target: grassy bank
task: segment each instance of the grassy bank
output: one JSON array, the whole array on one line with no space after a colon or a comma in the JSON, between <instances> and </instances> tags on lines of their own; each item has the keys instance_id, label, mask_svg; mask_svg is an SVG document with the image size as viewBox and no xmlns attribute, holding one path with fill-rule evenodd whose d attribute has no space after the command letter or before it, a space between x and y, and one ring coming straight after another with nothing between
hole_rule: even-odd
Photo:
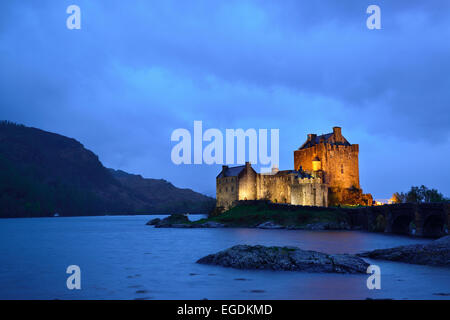
<instances>
[{"instance_id":1,"label":"grassy bank","mask_svg":"<svg viewBox=\"0 0 450 320\"><path fill-rule=\"evenodd\" d=\"M298 207L294 208L281 205L277 206L270 206L264 203L259 204L241 205L235 207L217 216L204 219L191 223L194 224L200 224L208 221L212 221L224 224L231 227L252 227L268 221L271 221L282 226L291 227L303 227L309 224L320 223L338 223L350 221L346 213L339 210L324 208Z\"/></svg>"}]
</instances>

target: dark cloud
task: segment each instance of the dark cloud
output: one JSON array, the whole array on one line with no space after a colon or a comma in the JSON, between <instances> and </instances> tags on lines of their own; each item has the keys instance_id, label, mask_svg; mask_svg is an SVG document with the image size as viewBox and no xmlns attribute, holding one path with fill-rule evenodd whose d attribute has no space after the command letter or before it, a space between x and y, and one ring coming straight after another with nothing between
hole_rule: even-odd
<instances>
[{"instance_id":1,"label":"dark cloud","mask_svg":"<svg viewBox=\"0 0 450 320\"><path fill-rule=\"evenodd\" d=\"M427 159L446 159L449 155L450 59L450 3L446 1L377 1L382 13L382 30L370 31L365 26L369 1L229 1L223 2L201 1L193 3L174 1L81 1L75 1L82 9L82 29L78 31L65 29L66 9L74 1L6 1L0 13L0 117L75 137L98 154L106 165L154 177L165 177L177 184L213 194L216 166L178 167L170 163L170 133L178 127L191 128L194 120L203 120L205 127L230 128L280 128L280 154L282 167L292 167L292 150L300 146L308 132L326 133L335 124L341 125L346 136L353 142L361 145L361 178L363 187L380 198L423 181L450 194L448 166L430 167Z\"/></svg>"}]
</instances>

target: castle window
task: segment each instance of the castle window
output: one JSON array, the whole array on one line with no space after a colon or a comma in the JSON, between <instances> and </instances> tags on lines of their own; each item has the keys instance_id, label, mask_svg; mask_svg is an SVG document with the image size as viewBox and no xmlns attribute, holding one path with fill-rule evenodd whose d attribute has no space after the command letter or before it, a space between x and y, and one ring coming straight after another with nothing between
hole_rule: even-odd
<instances>
[{"instance_id":1,"label":"castle window","mask_svg":"<svg viewBox=\"0 0 450 320\"><path fill-rule=\"evenodd\" d=\"M226 192L228 192L228 187L226 187Z\"/></svg>"},{"instance_id":2,"label":"castle window","mask_svg":"<svg viewBox=\"0 0 450 320\"><path fill-rule=\"evenodd\" d=\"M342 164L341 167L341 174L344 174L344 169Z\"/></svg>"},{"instance_id":3,"label":"castle window","mask_svg":"<svg viewBox=\"0 0 450 320\"><path fill-rule=\"evenodd\" d=\"M231 187L231 192L235 191L234 190L234 187Z\"/></svg>"}]
</instances>

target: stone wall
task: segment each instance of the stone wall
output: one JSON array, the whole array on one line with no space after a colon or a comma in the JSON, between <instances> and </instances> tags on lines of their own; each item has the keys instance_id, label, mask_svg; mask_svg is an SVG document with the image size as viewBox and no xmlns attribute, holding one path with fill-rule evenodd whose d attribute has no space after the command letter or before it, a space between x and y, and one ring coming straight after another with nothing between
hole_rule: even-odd
<instances>
[{"instance_id":1,"label":"stone wall","mask_svg":"<svg viewBox=\"0 0 450 320\"><path fill-rule=\"evenodd\" d=\"M232 205L234 201L238 200L239 189L238 186L238 181L237 177L225 177L221 178L216 178L216 200L217 198L216 206L225 210L229 209Z\"/></svg>"},{"instance_id":2,"label":"stone wall","mask_svg":"<svg viewBox=\"0 0 450 320\"><path fill-rule=\"evenodd\" d=\"M251 167L250 163L246 163L245 169L241 173L238 177L238 183L239 191L238 200L257 200L257 174L255 170Z\"/></svg>"},{"instance_id":3,"label":"stone wall","mask_svg":"<svg viewBox=\"0 0 450 320\"><path fill-rule=\"evenodd\" d=\"M275 175L271 175L257 174L257 199L267 199L274 203L284 203L296 205L327 206L328 204L328 190L327 186L323 184L319 178L304 179L298 178L295 174Z\"/></svg>"},{"instance_id":4,"label":"stone wall","mask_svg":"<svg viewBox=\"0 0 450 320\"><path fill-rule=\"evenodd\" d=\"M282 176L270 175L262 174L258 174L257 183L257 199L266 199L271 201L274 203L291 203L291 192L290 188L291 180L288 175Z\"/></svg>"},{"instance_id":5,"label":"stone wall","mask_svg":"<svg viewBox=\"0 0 450 320\"><path fill-rule=\"evenodd\" d=\"M311 183L296 183L292 185L291 190L291 204L296 205L317 206L328 207L328 190L327 186L321 183L309 182Z\"/></svg>"},{"instance_id":6,"label":"stone wall","mask_svg":"<svg viewBox=\"0 0 450 320\"><path fill-rule=\"evenodd\" d=\"M328 184L330 187L349 188L353 187L360 188L359 177L359 165L358 161L359 145L355 144L350 146L326 144L321 143L308 148L294 151L294 166L295 170L299 170L300 166L306 171L313 172L313 158L318 157L321 163L321 167L324 174L324 183Z\"/></svg>"},{"instance_id":7,"label":"stone wall","mask_svg":"<svg viewBox=\"0 0 450 320\"><path fill-rule=\"evenodd\" d=\"M274 203L283 203L300 205L323 206L328 206L328 186L322 183L320 178L298 178L296 174L257 174L249 164L237 176L229 177L221 177L216 179L216 191L217 207L221 207L226 210L233 206L233 202L240 200L269 200Z\"/></svg>"}]
</instances>

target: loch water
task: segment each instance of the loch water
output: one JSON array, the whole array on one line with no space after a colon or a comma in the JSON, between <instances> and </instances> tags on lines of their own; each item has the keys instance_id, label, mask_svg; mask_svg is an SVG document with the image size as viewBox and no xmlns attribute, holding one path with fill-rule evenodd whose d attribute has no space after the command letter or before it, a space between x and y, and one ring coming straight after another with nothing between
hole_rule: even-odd
<instances>
[{"instance_id":1,"label":"loch water","mask_svg":"<svg viewBox=\"0 0 450 320\"><path fill-rule=\"evenodd\" d=\"M237 244L286 245L329 253L355 253L374 249L426 242L431 240L403 236L353 231L268 230L241 228L195 229L155 228L144 224L149 220L158 216L113 216L0 219L0 299L262 299L450 299L450 270L446 268L424 266L376 260L367 260L381 268L381 290L369 290L366 285L368 275L326 274L280 271L241 270L196 264L196 260L208 254L222 250ZM66 285L67 275L66 268L70 265L78 265L81 270L81 290L69 290ZM202 215L190 215L190 220L199 219Z\"/></svg>"}]
</instances>

